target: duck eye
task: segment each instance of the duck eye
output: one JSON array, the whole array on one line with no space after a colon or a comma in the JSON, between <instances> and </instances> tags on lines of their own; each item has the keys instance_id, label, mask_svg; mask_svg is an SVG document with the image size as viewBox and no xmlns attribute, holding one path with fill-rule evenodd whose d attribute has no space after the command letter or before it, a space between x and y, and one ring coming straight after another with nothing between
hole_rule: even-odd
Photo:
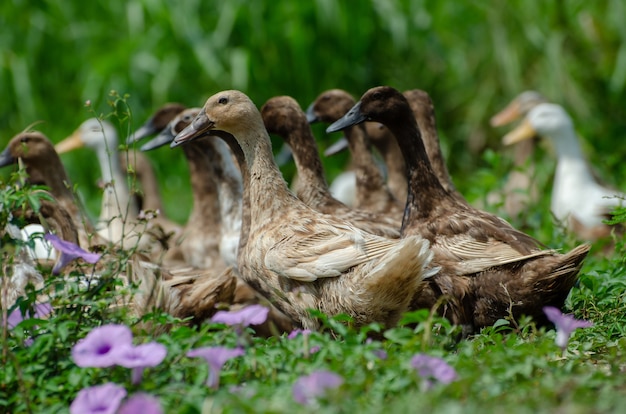
<instances>
[{"instance_id":1,"label":"duck eye","mask_svg":"<svg viewBox=\"0 0 626 414\"><path fill-rule=\"evenodd\" d=\"M218 103L223 105L228 103L228 98L224 97L220 97L222 98L219 98Z\"/></svg>"},{"instance_id":2,"label":"duck eye","mask_svg":"<svg viewBox=\"0 0 626 414\"><path fill-rule=\"evenodd\" d=\"M192 120L193 119L191 115L185 115L183 118L183 120L188 122Z\"/></svg>"}]
</instances>

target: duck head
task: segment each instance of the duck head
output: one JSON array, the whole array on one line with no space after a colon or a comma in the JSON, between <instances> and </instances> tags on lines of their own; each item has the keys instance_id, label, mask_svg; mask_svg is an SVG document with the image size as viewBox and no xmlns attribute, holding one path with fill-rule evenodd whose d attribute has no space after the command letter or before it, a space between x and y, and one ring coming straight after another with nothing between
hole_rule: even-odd
<instances>
[{"instance_id":1,"label":"duck head","mask_svg":"<svg viewBox=\"0 0 626 414\"><path fill-rule=\"evenodd\" d=\"M520 94L501 111L490 119L491 126L496 127L508 124L526 115L531 109L540 104L547 102L546 98L538 92L534 91L525 91Z\"/></svg>"},{"instance_id":2,"label":"duck head","mask_svg":"<svg viewBox=\"0 0 626 414\"><path fill-rule=\"evenodd\" d=\"M522 123L516 128L503 137L503 145L510 145L532 138L537 135L550 138L556 140L561 136L563 131L569 131L573 129L572 120L565 110L559 105L547 103L541 103L530 110Z\"/></svg>"},{"instance_id":3,"label":"duck head","mask_svg":"<svg viewBox=\"0 0 626 414\"><path fill-rule=\"evenodd\" d=\"M105 120L101 120L97 118L90 118L82 123L78 129L73 134L62 141L55 146L57 153L62 154L84 146L92 149L97 152L105 152L117 150L118 141L117 132L111 123Z\"/></svg>"},{"instance_id":4,"label":"duck head","mask_svg":"<svg viewBox=\"0 0 626 414\"><path fill-rule=\"evenodd\" d=\"M33 131L19 134L10 140L8 145L0 155L0 167L17 163L17 159L22 159L27 165L32 163L41 162L46 162L46 159L55 152L53 144L42 133Z\"/></svg>"},{"instance_id":5,"label":"duck head","mask_svg":"<svg viewBox=\"0 0 626 414\"><path fill-rule=\"evenodd\" d=\"M158 109L149 120L144 123L134 134L127 138L127 145L138 141L144 138L162 131L168 127L169 123L185 110L185 106L179 103L167 103Z\"/></svg>"},{"instance_id":6,"label":"duck head","mask_svg":"<svg viewBox=\"0 0 626 414\"><path fill-rule=\"evenodd\" d=\"M172 142L178 133L185 129L195 118L200 112L202 108L190 108L184 110L174 117L160 132L157 136L145 144L139 149L143 152L155 149Z\"/></svg>"}]
</instances>

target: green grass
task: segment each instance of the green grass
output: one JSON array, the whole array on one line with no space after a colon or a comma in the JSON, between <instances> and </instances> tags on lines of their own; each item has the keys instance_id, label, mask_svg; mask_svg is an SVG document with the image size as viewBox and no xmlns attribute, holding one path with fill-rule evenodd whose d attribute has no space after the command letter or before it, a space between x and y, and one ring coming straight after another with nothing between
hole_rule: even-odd
<instances>
[{"instance_id":1,"label":"green grass","mask_svg":"<svg viewBox=\"0 0 626 414\"><path fill-rule=\"evenodd\" d=\"M626 147L619 144L625 132L626 32L623 20L625 5L620 1L505 2L375 1L169 1L62 3L43 0L6 2L0 6L0 72L0 146L33 122L56 143L72 132L86 117L113 113L111 89L130 96L114 119L122 136L140 125L159 104L177 100L194 107L219 90L236 88L248 93L259 107L272 95L293 95L304 108L323 90L339 86L359 96L372 85L388 84L400 89L423 88L434 97L442 143L454 181L471 202L482 200L489 191L500 188L511 163L509 155L500 151L499 139L503 131L490 129L487 119L523 89L537 89L572 113L592 163L604 179L619 187ZM119 298L115 278L105 279L87 293L48 275L45 290L67 286L69 294L54 300L55 313L49 320L26 321L11 331L1 330L0 412L64 413L81 388L113 381L135 391L126 368L79 368L69 359L72 346L102 321L132 325L137 342L156 340L168 346L168 356L162 364L146 371L140 389L159 397L167 412L382 412L620 412L626 401L625 247L618 239L616 249L605 258L595 245L565 306L578 317L594 321L594 327L576 331L565 354L554 344L555 331L536 328L532 321L504 322L465 340L457 341L458 329L422 310L406 318L418 326L404 325L383 333L386 340L366 343L366 331L356 331L329 319L324 330L305 339L253 339L244 356L228 362L222 373L220 390L213 391L204 386L207 368L184 355L191 348L209 345L234 346L238 338L231 329L207 323L197 330L158 313L139 321L122 308L110 309ZM189 186L182 154L164 149L150 154L163 187L167 213L182 222L189 212ZM298 377L322 367L342 375L346 382L317 407L299 408L291 397L291 387ZM537 206L512 222L551 247L569 249L576 242L551 222L547 195ZM94 216L100 203L96 183L99 173L92 168L96 156L83 149L62 158ZM459 380L424 392L409 360L419 352L442 357L458 372ZM542 148L535 157L539 190L549 195L554 162L548 148ZM341 171L345 158L324 161L330 178ZM146 323L174 325L167 334L146 327ZM319 128L314 129L323 148L333 140ZM380 361L372 351L385 348L390 358ZM22 305L31 305L39 292L32 292ZM29 335L35 340L29 348L22 343ZM308 354L311 346L320 346L319 352ZM3 238L3 253L11 250ZM284 168L288 178L294 166ZM5 169L2 182L10 181ZM3 254L2 269L9 259Z\"/></svg>"}]
</instances>

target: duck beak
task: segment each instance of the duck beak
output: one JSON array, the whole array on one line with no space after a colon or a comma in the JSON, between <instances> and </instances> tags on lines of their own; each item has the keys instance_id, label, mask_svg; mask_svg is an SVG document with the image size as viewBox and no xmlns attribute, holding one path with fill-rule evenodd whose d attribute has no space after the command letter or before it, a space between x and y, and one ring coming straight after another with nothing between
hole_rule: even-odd
<instances>
[{"instance_id":1,"label":"duck beak","mask_svg":"<svg viewBox=\"0 0 626 414\"><path fill-rule=\"evenodd\" d=\"M520 125L504 136L502 140L503 144L507 146L532 138L536 136L536 132L528 120L525 119Z\"/></svg>"},{"instance_id":2,"label":"duck beak","mask_svg":"<svg viewBox=\"0 0 626 414\"><path fill-rule=\"evenodd\" d=\"M135 133L127 138L126 143L128 145L132 144L142 139L154 134L158 132L156 127L152 122L148 121L138 129L135 132Z\"/></svg>"},{"instance_id":3,"label":"duck beak","mask_svg":"<svg viewBox=\"0 0 626 414\"><path fill-rule=\"evenodd\" d=\"M341 138L329 147L324 151L324 156L331 156L343 151L347 149L349 145L348 146L348 141L344 135L342 138Z\"/></svg>"},{"instance_id":4,"label":"duck beak","mask_svg":"<svg viewBox=\"0 0 626 414\"><path fill-rule=\"evenodd\" d=\"M314 110L314 102L309 105L309 106L306 111L306 115L307 121L310 124L314 123L319 122L319 119Z\"/></svg>"},{"instance_id":5,"label":"duck beak","mask_svg":"<svg viewBox=\"0 0 626 414\"><path fill-rule=\"evenodd\" d=\"M214 122L209 119L204 111L203 111L198 114L194 120L175 137L170 146L172 148L206 135L214 126Z\"/></svg>"},{"instance_id":6,"label":"duck beak","mask_svg":"<svg viewBox=\"0 0 626 414\"><path fill-rule=\"evenodd\" d=\"M11 154L8 146L1 154L0 152L0 167L2 167L13 164L15 163L15 159Z\"/></svg>"},{"instance_id":7,"label":"duck beak","mask_svg":"<svg viewBox=\"0 0 626 414\"><path fill-rule=\"evenodd\" d=\"M73 134L62 141L55 145L55 149L58 154L66 153L75 149L83 146L84 144L81 138L81 134L80 130L76 130Z\"/></svg>"},{"instance_id":8,"label":"duck beak","mask_svg":"<svg viewBox=\"0 0 626 414\"><path fill-rule=\"evenodd\" d=\"M170 128L166 128L166 129L160 132L157 136L140 147L140 150L143 152L152 150L160 147L170 143L174 140L175 136L172 132Z\"/></svg>"},{"instance_id":9,"label":"duck beak","mask_svg":"<svg viewBox=\"0 0 626 414\"><path fill-rule=\"evenodd\" d=\"M505 125L510 123L518 119L522 116L520 105L518 101L513 101L505 108L490 119L490 125L493 127L497 127Z\"/></svg>"},{"instance_id":10,"label":"duck beak","mask_svg":"<svg viewBox=\"0 0 626 414\"><path fill-rule=\"evenodd\" d=\"M326 130L327 133L332 133L363 122L367 120L367 117L361 113L361 102L359 101L341 118L336 121L329 126Z\"/></svg>"}]
</instances>

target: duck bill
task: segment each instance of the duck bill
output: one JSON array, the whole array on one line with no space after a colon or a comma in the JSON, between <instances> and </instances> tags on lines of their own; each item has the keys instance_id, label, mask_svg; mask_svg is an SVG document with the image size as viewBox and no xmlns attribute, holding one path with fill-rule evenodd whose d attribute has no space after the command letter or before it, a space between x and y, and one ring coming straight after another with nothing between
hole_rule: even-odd
<instances>
[{"instance_id":1,"label":"duck bill","mask_svg":"<svg viewBox=\"0 0 626 414\"><path fill-rule=\"evenodd\" d=\"M192 122L175 137L170 146L172 148L209 134L209 132L214 128L214 122L209 119L204 112L200 112Z\"/></svg>"},{"instance_id":2,"label":"duck bill","mask_svg":"<svg viewBox=\"0 0 626 414\"><path fill-rule=\"evenodd\" d=\"M510 103L507 107L495 115L490 119L490 125L493 127L497 127L501 126L506 125L518 119L522 116L520 105L517 101L513 101L515 102Z\"/></svg>"},{"instance_id":3,"label":"duck bill","mask_svg":"<svg viewBox=\"0 0 626 414\"><path fill-rule=\"evenodd\" d=\"M143 125L138 129L132 135L128 137L126 141L127 145L129 145L141 140L158 132L157 128L155 126L152 122L148 122Z\"/></svg>"},{"instance_id":4,"label":"duck bill","mask_svg":"<svg viewBox=\"0 0 626 414\"><path fill-rule=\"evenodd\" d=\"M73 134L62 141L55 145L55 149L58 154L66 153L75 149L83 146L84 144L81 138L80 130L76 130Z\"/></svg>"},{"instance_id":5,"label":"duck bill","mask_svg":"<svg viewBox=\"0 0 626 414\"><path fill-rule=\"evenodd\" d=\"M149 151L171 143L175 137L169 128L164 130L151 140L146 143L140 147L141 152Z\"/></svg>"},{"instance_id":6,"label":"duck bill","mask_svg":"<svg viewBox=\"0 0 626 414\"><path fill-rule=\"evenodd\" d=\"M307 122L310 124L315 123L320 121L319 117L315 114L314 107L314 102L310 104L305 113L306 114Z\"/></svg>"},{"instance_id":7,"label":"duck bill","mask_svg":"<svg viewBox=\"0 0 626 414\"><path fill-rule=\"evenodd\" d=\"M360 107L362 106L360 101L342 117L335 122L330 125L326 130L327 133L330 133L342 130L348 127L356 125L363 122L367 120L367 117L361 113Z\"/></svg>"},{"instance_id":8,"label":"duck bill","mask_svg":"<svg viewBox=\"0 0 626 414\"><path fill-rule=\"evenodd\" d=\"M536 136L536 132L527 120L524 120L519 126L504 136L502 140L503 144L507 146L526 140L530 139Z\"/></svg>"},{"instance_id":9,"label":"duck bill","mask_svg":"<svg viewBox=\"0 0 626 414\"><path fill-rule=\"evenodd\" d=\"M1 153L0 154L0 167L5 167L3 166L11 165L15 163L15 158L11 155L9 147L8 147Z\"/></svg>"},{"instance_id":10,"label":"duck bill","mask_svg":"<svg viewBox=\"0 0 626 414\"><path fill-rule=\"evenodd\" d=\"M331 156L341 152L347 149L349 145L348 146L348 141L345 136L344 136L337 141L325 150L324 153L325 156Z\"/></svg>"}]
</instances>

